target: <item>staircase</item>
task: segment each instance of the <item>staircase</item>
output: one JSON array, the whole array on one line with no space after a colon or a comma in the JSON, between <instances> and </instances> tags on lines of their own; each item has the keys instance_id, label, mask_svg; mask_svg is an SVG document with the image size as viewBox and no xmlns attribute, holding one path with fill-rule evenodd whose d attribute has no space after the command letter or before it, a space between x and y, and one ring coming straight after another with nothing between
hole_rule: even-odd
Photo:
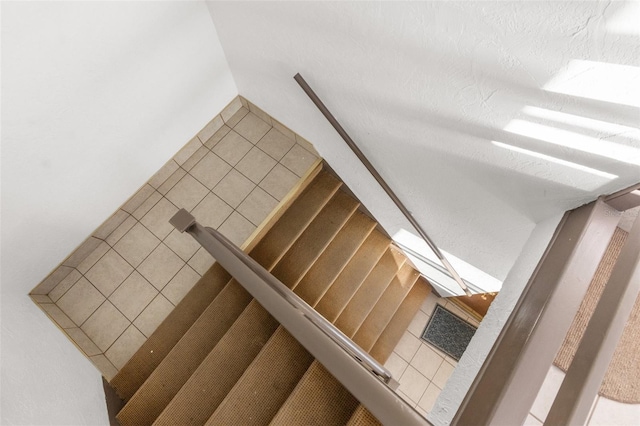
<instances>
[{"instance_id":1,"label":"staircase","mask_svg":"<svg viewBox=\"0 0 640 426\"><path fill-rule=\"evenodd\" d=\"M360 425L377 424L375 418L258 303L218 264L214 265L112 380L111 385L126 404L117 417L122 426L137 425ZM358 210L359 203L341 189L341 182L325 171L321 171L248 254L381 363L385 362L429 292L431 287L408 263L406 259L376 227L376 223Z\"/></svg>"}]
</instances>

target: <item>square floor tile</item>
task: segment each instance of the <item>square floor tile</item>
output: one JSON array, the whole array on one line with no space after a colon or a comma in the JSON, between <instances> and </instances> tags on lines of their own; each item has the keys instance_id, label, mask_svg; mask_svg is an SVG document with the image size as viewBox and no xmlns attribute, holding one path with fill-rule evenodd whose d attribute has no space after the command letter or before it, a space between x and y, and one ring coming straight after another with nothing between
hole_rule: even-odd
<instances>
[{"instance_id":1,"label":"square floor tile","mask_svg":"<svg viewBox=\"0 0 640 426\"><path fill-rule=\"evenodd\" d=\"M160 242L158 238L152 234L149 230L139 223L138 223L117 242L114 248L127 262L136 267L147 257Z\"/></svg>"},{"instance_id":2,"label":"square floor tile","mask_svg":"<svg viewBox=\"0 0 640 426\"><path fill-rule=\"evenodd\" d=\"M236 170L231 170L214 188L212 191L215 194L232 207L236 207L246 198L256 185Z\"/></svg>"},{"instance_id":3,"label":"square floor tile","mask_svg":"<svg viewBox=\"0 0 640 426\"><path fill-rule=\"evenodd\" d=\"M69 336L80 348L87 356L93 356L103 353L88 336L79 328L71 328L65 330Z\"/></svg>"},{"instance_id":4,"label":"square floor tile","mask_svg":"<svg viewBox=\"0 0 640 426\"><path fill-rule=\"evenodd\" d=\"M317 157L300 146L301 145L295 144L291 149L282 159L280 163L292 171L298 176L303 177L316 160Z\"/></svg>"},{"instance_id":5,"label":"square floor tile","mask_svg":"<svg viewBox=\"0 0 640 426\"><path fill-rule=\"evenodd\" d=\"M76 268L79 272L83 274L87 272L97 262L110 248L109 244L103 241L98 247L83 260Z\"/></svg>"},{"instance_id":6,"label":"square floor tile","mask_svg":"<svg viewBox=\"0 0 640 426\"><path fill-rule=\"evenodd\" d=\"M164 244L160 244L138 268L138 272L148 280L156 289L161 290L186 263L180 258Z\"/></svg>"},{"instance_id":7,"label":"square floor tile","mask_svg":"<svg viewBox=\"0 0 640 426\"><path fill-rule=\"evenodd\" d=\"M255 144L270 130L271 126L254 114L250 112L242 118L238 124L234 126L234 130L246 139Z\"/></svg>"},{"instance_id":8,"label":"square floor tile","mask_svg":"<svg viewBox=\"0 0 640 426\"><path fill-rule=\"evenodd\" d=\"M422 311L429 316L434 312L435 306L437 303L441 298L436 295L435 293L431 292L424 301L420 309Z\"/></svg>"},{"instance_id":9,"label":"square floor tile","mask_svg":"<svg viewBox=\"0 0 640 426\"><path fill-rule=\"evenodd\" d=\"M94 356L90 357L90 359L92 362L98 369L108 382L119 372L103 354Z\"/></svg>"},{"instance_id":10,"label":"square floor tile","mask_svg":"<svg viewBox=\"0 0 640 426\"><path fill-rule=\"evenodd\" d=\"M443 357L431 349L425 344L421 344L417 352L411 360L411 365L419 371L426 377L431 380L432 380L442 363L445 362Z\"/></svg>"},{"instance_id":11,"label":"square floor tile","mask_svg":"<svg viewBox=\"0 0 640 426\"><path fill-rule=\"evenodd\" d=\"M442 389L445 387L446 383L456 367L445 361L440 366L432 380L435 385Z\"/></svg>"},{"instance_id":12,"label":"square floor tile","mask_svg":"<svg viewBox=\"0 0 640 426\"><path fill-rule=\"evenodd\" d=\"M230 131L211 151L231 165L234 166L250 151L253 146L250 142L234 131Z\"/></svg>"},{"instance_id":13,"label":"square floor tile","mask_svg":"<svg viewBox=\"0 0 640 426\"><path fill-rule=\"evenodd\" d=\"M48 295L52 302L56 302L79 280L82 276L78 270L74 269L51 291Z\"/></svg>"},{"instance_id":14,"label":"square floor tile","mask_svg":"<svg viewBox=\"0 0 640 426\"><path fill-rule=\"evenodd\" d=\"M116 368L121 369L142 345L146 341L146 337L134 326L130 325L122 334L111 346L106 352L105 355Z\"/></svg>"},{"instance_id":15,"label":"square floor tile","mask_svg":"<svg viewBox=\"0 0 640 426\"><path fill-rule=\"evenodd\" d=\"M192 258L191 258L188 263L200 276L204 275L215 262L215 259L203 248L199 248Z\"/></svg>"},{"instance_id":16,"label":"square floor tile","mask_svg":"<svg viewBox=\"0 0 640 426\"><path fill-rule=\"evenodd\" d=\"M174 307L162 294L158 294L156 297L138 317L134 322L134 324L145 336L149 337L156 329L174 308Z\"/></svg>"},{"instance_id":17,"label":"square floor tile","mask_svg":"<svg viewBox=\"0 0 640 426\"><path fill-rule=\"evenodd\" d=\"M242 214L245 218L249 219L254 225L259 226L262 222L278 205L278 201L265 191L259 187L256 187L238 207L237 211Z\"/></svg>"},{"instance_id":18,"label":"square floor tile","mask_svg":"<svg viewBox=\"0 0 640 426\"><path fill-rule=\"evenodd\" d=\"M442 390L432 383L431 382L420 399L418 406L427 412L427 413L431 411L441 391Z\"/></svg>"},{"instance_id":19,"label":"square floor tile","mask_svg":"<svg viewBox=\"0 0 640 426\"><path fill-rule=\"evenodd\" d=\"M40 304L40 306L62 329L72 328L76 327L75 323L55 304Z\"/></svg>"},{"instance_id":20,"label":"square floor tile","mask_svg":"<svg viewBox=\"0 0 640 426\"><path fill-rule=\"evenodd\" d=\"M259 186L279 201L283 199L299 180L299 177L282 165L277 164L261 182Z\"/></svg>"},{"instance_id":21,"label":"square floor tile","mask_svg":"<svg viewBox=\"0 0 640 426\"><path fill-rule=\"evenodd\" d=\"M410 324L408 328L408 331L415 336L420 337L426 326L430 317L420 310L418 310L415 315Z\"/></svg>"},{"instance_id":22,"label":"square floor tile","mask_svg":"<svg viewBox=\"0 0 640 426\"><path fill-rule=\"evenodd\" d=\"M429 384L429 380L418 371L410 365L409 365L399 380L400 385L398 389L410 398L414 403L418 403Z\"/></svg>"},{"instance_id":23,"label":"square floor tile","mask_svg":"<svg viewBox=\"0 0 640 426\"><path fill-rule=\"evenodd\" d=\"M132 322L147 306L159 292L135 270L113 293L109 298L116 308L122 312Z\"/></svg>"},{"instance_id":24,"label":"square floor tile","mask_svg":"<svg viewBox=\"0 0 640 426\"><path fill-rule=\"evenodd\" d=\"M56 303L78 327L83 324L86 319L104 302L105 298L87 279L83 277L78 280Z\"/></svg>"},{"instance_id":25,"label":"square floor tile","mask_svg":"<svg viewBox=\"0 0 640 426\"><path fill-rule=\"evenodd\" d=\"M259 183L272 169L277 163L275 160L258 148L254 146L247 154L236 166L235 168L254 183Z\"/></svg>"},{"instance_id":26,"label":"square floor tile","mask_svg":"<svg viewBox=\"0 0 640 426\"><path fill-rule=\"evenodd\" d=\"M124 331L130 324L126 317L113 306L109 301L105 301L89 318L83 325L81 329L103 352L107 350Z\"/></svg>"},{"instance_id":27,"label":"square floor tile","mask_svg":"<svg viewBox=\"0 0 640 426\"><path fill-rule=\"evenodd\" d=\"M211 227L216 229L226 220L233 210L232 208L221 199L213 193L209 193L192 212L193 215L200 224L206 227Z\"/></svg>"},{"instance_id":28,"label":"square floor tile","mask_svg":"<svg viewBox=\"0 0 640 426\"><path fill-rule=\"evenodd\" d=\"M111 249L84 275L103 295L108 297L129 275L134 270L118 253Z\"/></svg>"},{"instance_id":29,"label":"square floor tile","mask_svg":"<svg viewBox=\"0 0 640 426\"><path fill-rule=\"evenodd\" d=\"M275 129L271 129L257 144L256 146L278 161L280 161L296 142Z\"/></svg>"},{"instance_id":30,"label":"square floor tile","mask_svg":"<svg viewBox=\"0 0 640 426\"><path fill-rule=\"evenodd\" d=\"M179 209L164 197L141 219L141 223L157 237L163 239L175 228L168 222L175 214Z\"/></svg>"},{"instance_id":31,"label":"square floor tile","mask_svg":"<svg viewBox=\"0 0 640 426\"><path fill-rule=\"evenodd\" d=\"M394 379L397 380L400 378L409 364L398 355L396 353L392 353L389 357L384 365L389 371Z\"/></svg>"},{"instance_id":32,"label":"square floor tile","mask_svg":"<svg viewBox=\"0 0 640 426\"><path fill-rule=\"evenodd\" d=\"M208 139L204 142L205 147L211 150L212 149L217 145L220 140L230 132L231 128L225 125L224 125Z\"/></svg>"},{"instance_id":33,"label":"square floor tile","mask_svg":"<svg viewBox=\"0 0 640 426\"><path fill-rule=\"evenodd\" d=\"M200 275L189 266L185 265L162 290L162 293L172 304L177 305L182 299L196 283L200 279Z\"/></svg>"},{"instance_id":34,"label":"square floor tile","mask_svg":"<svg viewBox=\"0 0 640 426\"><path fill-rule=\"evenodd\" d=\"M183 208L190 211L206 196L209 191L206 187L199 182L191 175L187 174L168 192L166 196L178 209Z\"/></svg>"},{"instance_id":35,"label":"square floor tile","mask_svg":"<svg viewBox=\"0 0 640 426\"><path fill-rule=\"evenodd\" d=\"M420 340L408 332L405 332L395 348L394 351L405 360L409 362L411 361L413 357L417 352L421 344Z\"/></svg>"},{"instance_id":36,"label":"square floor tile","mask_svg":"<svg viewBox=\"0 0 640 426\"><path fill-rule=\"evenodd\" d=\"M257 227L237 212L234 211L224 223L220 226L218 230L233 243L240 248Z\"/></svg>"},{"instance_id":37,"label":"square floor tile","mask_svg":"<svg viewBox=\"0 0 640 426\"><path fill-rule=\"evenodd\" d=\"M182 233L175 229L165 238L163 242L183 260L186 262L192 257L201 246L189 233Z\"/></svg>"},{"instance_id":38,"label":"square floor tile","mask_svg":"<svg viewBox=\"0 0 640 426\"><path fill-rule=\"evenodd\" d=\"M191 169L190 174L209 189L213 189L232 168L229 164L213 153L209 152L206 156Z\"/></svg>"}]
</instances>

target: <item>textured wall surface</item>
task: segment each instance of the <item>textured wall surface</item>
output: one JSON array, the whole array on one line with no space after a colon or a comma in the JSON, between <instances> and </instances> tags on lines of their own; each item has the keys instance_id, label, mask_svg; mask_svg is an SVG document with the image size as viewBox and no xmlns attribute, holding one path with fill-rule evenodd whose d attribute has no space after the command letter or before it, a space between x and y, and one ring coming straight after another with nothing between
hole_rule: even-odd
<instances>
[{"instance_id":1,"label":"textured wall surface","mask_svg":"<svg viewBox=\"0 0 640 426\"><path fill-rule=\"evenodd\" d=\"M2 324L1 371L1 424L108 425L101 380L98 372L28 298L27 293L238 93L204 2L37 2L2 2L2 223L1 306Z\"/></svg>"},{"instance_id":2,"label":"textured wall surface","mask_svg":"<svg viewBox=\"0 0 640 426\"><path fill-rule=\"evenodd\" d=\"M640 180L640 143L637 132L639 87L638 70L639 46L632 19L621 2L207 2L240 93L312 142L392 235L409 226L292 79L297 71L305 77L440 247L503 281L536 223Z\"/></svg>"}]
</instances>

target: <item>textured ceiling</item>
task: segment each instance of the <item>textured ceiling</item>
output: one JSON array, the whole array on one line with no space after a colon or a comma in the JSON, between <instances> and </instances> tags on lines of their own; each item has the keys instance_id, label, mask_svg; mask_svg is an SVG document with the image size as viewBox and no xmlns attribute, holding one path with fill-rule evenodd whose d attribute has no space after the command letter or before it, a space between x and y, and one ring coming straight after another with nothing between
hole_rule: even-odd
<instances>
[{"instance_id":1,"label":"textured ceiling","mask_svg":"<svg viewBox=\"0 0 640 426\"><path fill-rule=\"evenodd\" d=\"M637 5L620 2L329 2L208 2L217 31L240 93L311 141L391 234L409 227L292 79L297 71L304 76L440 247L499 279L504 278L536 223L614 191L640 181L640 138L638 134L640 87L640 38L637 32Z\"/></svg>"}]
</instances>

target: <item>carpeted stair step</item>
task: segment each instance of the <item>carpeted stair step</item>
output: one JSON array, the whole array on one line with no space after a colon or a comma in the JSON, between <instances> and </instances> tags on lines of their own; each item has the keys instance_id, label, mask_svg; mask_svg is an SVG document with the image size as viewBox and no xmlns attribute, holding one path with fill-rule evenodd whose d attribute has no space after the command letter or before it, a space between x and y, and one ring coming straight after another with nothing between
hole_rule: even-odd
<instances>
[{"instance_id":1,"label":"carpeted stair step","mask_svg":"<svg viewBox=\"0 0 640 426\"><path fill-rule=\"evenodd\" d=\"M234 279L225 287L149 377L119 413L117 418L122 426L149 425L153 422L217 343L225 334L252 299L249 293Z\"/></svg>"},{"instance_id":2,"label":"carpeted stair step","mask_svg":"<svg viewBox=\"0 0 640 426\"><path fill-rule=\"evenodd\" d=\"M269 232L271 238L265 238L258 243L249 255L269 271L273 267L306 228L309 224L338 190L342 183L326 172L321 171L311 184L302 192L298 198L286 211Z\"/></svg>"},{"instance_id":3,"label":"carpeted stair step","mask_svg":"<svg viewBox=\"0 0 640 426\"><path fill-rule=\"evenodd\" d=\"M376 341L369 353L379 362L384 364L408 327L416 313L420 308L422 304L431 291L431 287L424 277L420 277L397 309L390 321Z\"/></svg>"},{"instance_id":4,"label":"carpeted stair step","mask_svg":"<svg viewBox=\"0 0 640 426\"><path fill-rule=\"evenodd\" d=\"M218 343L165 409L154 423L154 425L203 425L213 413L261 350L280 324L254 299L225 335Z\"/></svg>"},{"instance_id":5,"label":"carpeted stair step","mask_svg":"<svg viewBox=\"0 0 640 426\"><path fill-rule=\"evenodd\" d=\"M360 212L355 212L341 230L296 287L296 293L311 306L316 305L356 252L375 228L376 223Z\"/></svg>"},{"instance_id":6,"label":"carpeted stair step","mask_svg":"<svg viewBox=\"0 0 640 426\"><path fill-rule=\"evenodd\" d=\"M346 426L383 426L363 405L360 405L355 411L350 419L346 424Z\"/></svg>"},{"instance_id":7,"label":"carpeted stair step","mask_svg":"<svg viewBox=\"0 0 640 426\"><path fill-rule=\"evenodd\" d=\"M394 246L390 246L358 289L335 322L336 327L348 336L353 338L353 336L382 295L391 281L398 271L406 261L406 257Z\"/></svg>"},{"instance_id":8,"label":"carpeted stair step","mask_svg":"<svg viewBox=\"0 0 640 426\"><path fill-rule=\"evenodd\" d=\"M353 341L366 351L369 351L377 339L391 320L396 311L406 296L418 279L420 275L409 263L405 263L398 272L384 292L380 299L373 308L353 337Z\"/></svg>"},{"instance_id":9,"label":"carpeted stair step","mask_svg":"<svg viewBox=\"0 0 640 426\"><path fill-rule=\"evenodd\" d=\"M347 391L316 359L311 365L281 408L270 424L282 426L289 425L322 426L340 426L345 424L351 417L358 405L358 400Z\"/></svg>"},{"instance_id":10,"label":"carpeted stair step","mask_svg":"<svg viewBox=\"0 0 640 426\"><path fill-rule=\"evenodd\" d=\"M274 334L207 422L206 425L263 425L269 423L293 390L314 359L283 327L279 327Z\"/></svg>"},{"instance_id":11,"label":"carpeted stair step","mask_svg":"<svg viewBox=\"0 0 640 426\"><path fill-rule=\"evenodd\" d=\"M255 342L263 345L276 328L277 323L270 317L264 323L254 320L254 328L251 332L256 340L247 339L244 334L250 321L244 319L245 311L236 322L241 326L231 327L220 343L234 342L236 355L224 351L225 346L219 350L215 347L176 396L179 401L192 401L189 405L194 416L185 418L178 407L179 403L172 403L165 409L162 421L166 424L190 423L194 418L206 420L221 401L219 397L231 389L231 377L238 379L258 351ZM273 274L289 287L293 289L331 240L357 208L357 202L343 191L338 191L327 203L272 270ZM217 383L217 390L205 396L201 395L197 405L192 399L197 399L202 392L202 383L209 381L218 382L218 374L224 374L229 380L223 383ZM256 303L257 307L248 313L263 316L267 313ZM227 356L223 361L212 359L219 356ZM235 358L233 368L229 364L229 360ZM254 356L246 356L251 352Z\"/></svg>"},{"instance_id":12,"label":"carpeted stair step","mask_svg":"<svg viewBox=\"0 0 640 426\"><path fill-rule=\"evenodd\" d=\"M342 191L338 191L316 217L274 268L272 274L291 288L295 287L309 269L356 210L359 204L356 200Z\"/></svg>"},{"instance_id":13,"label":"carpeted stair step","mask_svg":"<svg viewBox=\"0 0 640 426\"><path fill-rule=\"evenodd\" d=\"M225 290L232 295L232 299L214 300L155 370L117 416L123 425L135 424L139 425L150 424L158 416L241 313L251 300L251 296L233 279L219 296L226 296ZM277 262L321 211L326 203L331 200L340 185L333 177L321 172L290 207L250 254L259 263L269 269L277 265L272 262ZM297 212L296 220L289 221L287 227L278 226L291 210ZM278 250L279 255L275 256L268 250Z\"/></svg>"},{"instance_id":14,"label":"carpeted stair step","mask_svg":"<svg viewBox=\"0 0 640 426\"><path fill-rule=\"evenodd\" d=\"M128 401L201 314L230 280L230 275L217 263L210 268L160 325L157 329L111 381L110 384L124 401Z\"/></svg>"},{"instance_id":15,"label":"carpeted stair step","mask_svg":"<svg viewBox=\"0 0 640 426\"><path fill-rule=\"evenodd\" d=\"M316 306L316 310L328 320L333 323L338 317L344 308L390 245L390 240L375 229L367 238L358 250L352 257Z\"/></svg>"}]
</instances>

